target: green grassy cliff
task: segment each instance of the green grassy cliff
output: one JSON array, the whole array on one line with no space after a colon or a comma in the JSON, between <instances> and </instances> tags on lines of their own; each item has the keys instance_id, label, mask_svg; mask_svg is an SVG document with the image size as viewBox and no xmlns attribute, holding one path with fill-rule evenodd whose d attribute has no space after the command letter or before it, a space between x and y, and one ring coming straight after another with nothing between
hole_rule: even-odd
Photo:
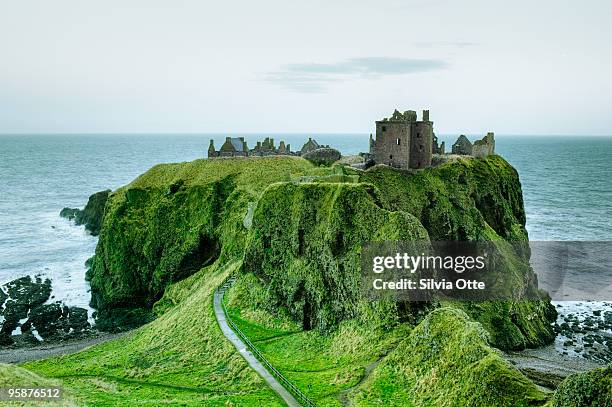
<instances>
[{"instance_id":1,"label":"green grassy cliff","mask_svg":"<svg viewBox=\"0 0 612 407\"><path fill-rule=\"evenodd\" d=\"M254 339L261 342L265 354L303 390L324 405L334 405L351 400L358 405L399 404L404 399L415 405L459 405L462 397L498 405L541 405L546 397L518 371L503 361L491 346L507 349L544 344L553 339L549 322L555 317L546 296L534 302L521 299L533 282L533 273L525 263L525 253L510 252L503 257L505 269L518 290L515 301L468 304L370 302L360 297L358 283L360 244L369 240L527 240L520 182L515 170L499 156L485 159L462 159L416 173L406 173L378 166L365 172L335 168L317 168L305 160L292 157L205 160L157 166L109 196L96 253L88 275L100 325L111 330L156 319L123 337L69 356L28 363L26 367L42 375L61 380L80 403L126 405L135 399L146 405L173 403L188 405L277 405L282 403L249 368L217 328L212 308L212 291L232 271L240 276L234 288L228 293L230 310Z\"/></svg>"}]
</instances>

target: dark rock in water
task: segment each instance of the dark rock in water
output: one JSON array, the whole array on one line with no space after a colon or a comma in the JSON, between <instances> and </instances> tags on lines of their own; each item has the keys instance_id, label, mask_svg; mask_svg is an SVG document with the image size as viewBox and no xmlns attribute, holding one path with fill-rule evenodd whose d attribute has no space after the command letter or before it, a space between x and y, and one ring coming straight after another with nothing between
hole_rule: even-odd
<instances>
[{"instance_id":1,"label":"dark rock in water","mask_svg":"<svg viewBox=\"0 0 612 407\"><path fill-rule=\"evenodd\" d=\"M41 276L36 276L34 281L31 276L25 276L12 281L4 285L6 292L10 298L6 303L5 308L17 305L24 305L30 308L43 303L50 298L51 290L51 281L48 279L42 280Z\"/></svg>"},{"instance_id":2,"label":"dark rock in water","mask_svg":"<svg viewBox=\"0 0 612 407\"><path fill-rule=\"evenodd\" d=\"M72 208L64 207L60 212L60 216L64 218L66 218L70 220L74 220L76 217L81 211L80 209L76 208Z\"/></svg>"},{"instance_id":3,"label":"dark rock in water","mask_svg":"<svg viewBox=\"0 0 612 407\"><path fill-rule=\"evenodd\" d=\"M96 193L90 196L87 204L83 210L72 208L65 208L60 211L60 216L75 221L75 224L80 225L85 225L85 229L95 236L99 234L102 222L106 202L111 191L109 190L104 190Z\"/></svg>"},{"instance_id":4,"label":"dark rock in water","mask_svg":"<svg viewBox=\"0 0 612 407\"><path fill-rule=\"evenodd\" d=\"M28 319L22 326L22 332L29 332L35 329L40 336L45 340L54 339L61 339L76 336L91 327L87 320L87 310L76 307L69 307L59 302L51 304L39 306L31 311Z\"/></svg>"},{"instance_id":5,"label":"dark rock in water","mask_svg":"<svg viewBox=\"0 0 612 407\"><path fill-rule=\"evenodd\" d=\"M25 276L4 284L0 298L5 307L0 310L0 314L5 318L0 329L0 345L7 345L12 344L11 334L19 325L19 321L27 317L30 310L42 304L49 299L51 292L51 282L48 278L43 281L40 276L36 276L34 280L29 276Z\"/></svg>"},{"instance_id":6,"label":"dark rock in water","mask_svg":"<svg viewBox=\"0 0 612 407\"><path fill-rule=\"evenodd\" d=\"M341 158L341 154L338 150L331 148L320 148L313 151L306 153L302 157L316 165L321 166L319 165L329 166Z\"/></svg>"},{"instance_id":7,"label":"dark rock in water","mask_svg":"<svg viewBox=\"0 0 612 407\"><path fill-rule=\"evenodd\" d=\"M0 330L0 346L14 345L21 346L37 343L39 339L36 334L43 339L59 340L76 336L89 330L90 326L86 309L75 307L70 307L58 302L50 304L43 304L50 299L51 291L51 282L48 278L44 280L39 276L33 277L27 276L9 282L2 287L0 298L0 302L4 303L4 308L0 308L0 313L4 318ZM13 331L17 328L21 328L21 335L12 336Z\"/></svg>"}]
</instances>

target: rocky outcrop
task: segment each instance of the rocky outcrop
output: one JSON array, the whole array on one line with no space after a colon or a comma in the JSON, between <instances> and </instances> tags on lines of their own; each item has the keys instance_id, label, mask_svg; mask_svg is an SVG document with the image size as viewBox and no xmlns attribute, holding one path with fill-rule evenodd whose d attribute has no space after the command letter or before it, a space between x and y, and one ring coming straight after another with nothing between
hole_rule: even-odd
<instances>
[{"instance_id":1,"label":"rocky outcrop","mask_svg":"<svg viewBox=\"0 0 612 407\"><path fill-rule=\"evenodd\" d=\"M247 230L243 224L249 203L257 201L257 197L269 184L287 179L291 173L301 174L312 168L311 164L300 158L275 156L254 158L219 160L200 160L189 163L156 166L129 185L118 190L109 197L97 248L89 275L92 293L91 305L97 310L96 319L98 328L115 331L147 322L153 317L150 311L154 303L160 299L169 284L184 279L216 261L227 261L242 255Z\"/></svg>"},{"instance_id":2,"label":"rocky outcrop","mask_svg":"<svg viewBox=\"0 0 612 407\"><path fill-rule=\"evenodd\" d=\"M320 166L330 166L341 158L341 154L338 150L331 148L319 148L309 152L303 154L303 158L311 162L315 165Z\"/></svg>"},{"instance_id":3,"label":"rocky outcrop","mask_svg":"<svg viewBox=\"0 0 612 407\"><path fill-rule=\"evenodd\" d=\"M70 220L74 220L76 225L84 225L86 230L88 230L92 235L96 236L99 234L103 218L105 205L111 191L109 190L104 190L96 193L90 196L87 204L83 210L76 208L65 208L60 211L60 216Z\"/></svg>"},{"instance_id":4,"label":"rocky outcrop","mask_svg":"<svg viewBox=\"0 0 612 407\"><path fill-rule=\"evenodd\" d=\"M10 345L14 343L15 338L12 334L17 328L21 338L27 342L36 342L41 339L46 340L57 340L77 336L89 329L90 325L87 320L87 310L76 307L69 307L58 302L51 304L45 304L51 296L51 281L37 276L34 279L28 275L5 284L0 291L0 314L3 318L0 331L0 345Z\"/></svg>"},{"instance_id":5,"label":"rocky outcrop","mask_svg":"<svg viewBox=\"0 0 612 407\"><path fill-rule=\"evenodd\" d=\"M91 269L92 304L98 311L98 317L133 309L135 315L144 315L163 294L167 285L185 278L216 261L244 258L244 269L257 275L269 288L274 303L287 309L306 329L331 330L339 321L357 316L363 300L358 294L359 250L363 241L378 240L496 241L527 242L522 194L517 172L498 155L482 159L462 158L415 173L379 166L355 174L356 180L351 184L326 178L334 169L315 168L300 158L282 157L235 160L207 160L184 164L157 166L128 186L113 193L107 205L101 235ZM491 343L502 349L521 349L550 343L555 335L551 325L557 315L546 294L537 291L535 276L527 261L528 253L510 250L501 254L498 270L511 289L511 301L446 304L462 309L488 331ZM398 303L387 309L398 320L411 320L422 311L419 306ZM248 230L244 221L249 205L255 208ZM308 182L310 168L321 180ZM303 177L290 177L291 172Z\"/></svg>"},{"instance_id":6,"label":"rocky outcrop","mask_svg":"<svg viewBox=\"0 0 612 407\"><path fill-rule=\"evenodd\" d=\"M3 293L0 314L3 318L2 327L0 330L0 344L6 345L13 343L12 335L13 331L21 325L20 321L25 320L28 316L31 310L41 305L50 298L51 290L51 281L48 279L43 280L40 276L36 276L33 280L29 275L6 283L2 288Z\"/></svg>"}]
</instances>

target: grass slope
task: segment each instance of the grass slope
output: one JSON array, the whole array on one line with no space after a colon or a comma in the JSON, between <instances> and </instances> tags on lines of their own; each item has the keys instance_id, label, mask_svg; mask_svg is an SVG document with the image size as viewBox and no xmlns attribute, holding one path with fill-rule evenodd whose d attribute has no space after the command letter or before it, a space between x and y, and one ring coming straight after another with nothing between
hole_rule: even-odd
<instances>
[{"instance_id":1,"label":"grass slope","mask_svg":"<svg viewBox=\"0 0 612 407\"><path fill-rule=\"evenodd\" d=\"M275 406L284 404L256 373L252 371L235 349L223 336L215 319L212 303L212 294L217 286L237 265L232 264L219 270L216 266L210 267L177 284L169 290L167 300L176 304L155 321L119 339L95 346L75 354L26 364L26 368L50 378L61 379L82 404L124 406L132 405L155 406L170 404L190 406L217 405L258 405Z\"/></svg>"},{"instance_id":2,"label":"grass slope","mask_svg":"<svg viewBox=\"0 0 612 407\"><path fill-rule=\"evenodd\" d=\"M62 387L62 382L59 380L54 380L42 377L32 372L17 366L4 364L0 364L0 388L6 389L11 388L53 388ZM59 406L70 407L78 405L70 393L67 389L62 389L61 401L21 401L17 402L1 401L2 406Z\"/></svg>"}]
</instances>

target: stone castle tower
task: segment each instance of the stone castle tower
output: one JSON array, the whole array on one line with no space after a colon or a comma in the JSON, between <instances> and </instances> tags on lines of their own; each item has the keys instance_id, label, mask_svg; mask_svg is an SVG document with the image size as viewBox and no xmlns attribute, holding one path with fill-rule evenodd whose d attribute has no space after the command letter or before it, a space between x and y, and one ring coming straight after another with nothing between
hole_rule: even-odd
<instances>
[{"instance_id":1,"label":"stone castle tower","mask_svg":"<svg viewBox=\"0 0 612 407\"><path fill-rule=\"evenodd\" d=\"M424 109L422 119L418 122L416 112L409 110L403 113L395 110L391 117L376 122L376 140L370 139L370 153L375 163L388 165L392 167L406 169L410 168L415 169L430 167L432 158L433 124L429 119L429 111Z\"/></svg>"}]
</instances>

